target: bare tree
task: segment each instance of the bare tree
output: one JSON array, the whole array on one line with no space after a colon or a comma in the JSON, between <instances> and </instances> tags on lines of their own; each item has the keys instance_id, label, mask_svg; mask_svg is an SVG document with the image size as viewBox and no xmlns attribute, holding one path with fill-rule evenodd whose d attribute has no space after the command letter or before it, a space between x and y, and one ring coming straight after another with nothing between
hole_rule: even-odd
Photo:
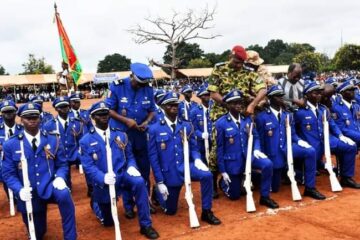
<instances>
[{"instance_id":1,"label":"bare tree","mask_svg":"<svg viewBox=\"0 0 360 240\"><path fill-rule=\"evenodd\" d=\"M202 10L200 14L195 13L194 9L190 9L185 13L181 14L173 10L172 19L165 19L161 17L151 18L150 16L144 19L153 26L153 29L147 29L139 24L134 29L129 29L127 30L135 36L134 41L139 44L143 44L152 41L168 44L171 48L172 60L170 64L164 64L156 62L152 59L149 60L149 64L161 67L171 69L171 78L175 79L176 70L181 60L176 57L177 48L181 42L184 42L195 39L213 39L221 35L203 35L202 32L214 27L210 24L214 19L216 7L212 9L206 8Z\"/></svg>"}]
</instances>

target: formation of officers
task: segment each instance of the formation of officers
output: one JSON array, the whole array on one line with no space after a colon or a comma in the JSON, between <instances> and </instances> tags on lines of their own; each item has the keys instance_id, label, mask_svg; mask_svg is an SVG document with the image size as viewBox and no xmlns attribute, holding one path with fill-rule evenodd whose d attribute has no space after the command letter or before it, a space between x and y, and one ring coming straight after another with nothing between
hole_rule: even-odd
<instances>
[{"instance_id":1,"label":"formation of officers","mask_svg":"<svg viewBox=\"0 0 360 240\"><path fill-rule=\"evenodd\" d=\"M22 215L24 223L28 228L28 218L25 202L32 201L36 239L42 239L46 232L47 204L54 203L58 205L61 215L64 239L77 239L75 209L71 194L72 186L70 168L73 164L84 169L91 208L103 226L114 226L108 185L115 185L116 195L122 197L126 219L135 218L135 205L141 233L151 240L160 236L152 225L151 214L156 212L155 204L167 215L176 215L179 197L184 180L184 137L189 140L190 174L192 181L199 181L201 194L201 221L218 226L222 221L212 212L212 201L219 197L218 188L231 200L238 200L244 193L243 184L250 126L254 122L256 127L251 130L254 137L252 155L253 182L261 189L259 203L270 208L279 208L278 203L269 195L279 191L282 182L286 182L286 172L287 168L286 119L289 118L292 131L292 149L298 181L306 186L303 195L320 200L327 198L316 189L316 176L324 170L324 116L328 120L330 128L329 142L331 151L337 158L336 170L342 186L359 189L360 185L354 181L355 161L360 140L360 97L357 79L347 79L341 83L331 78L321 84L315 81L306 82L302 90L303 99L298 106L289 108L284 99L286 92L282 87L268 79L268 74L261 66L261 59L253 52L247 52L239 45L232 49L228 62L217 64L209 81L202 86L196 94L201 103L191 101L194 93L189 84L180 89L184 99L180 102L179 93L152 88L149 83L154 76L146 64L131 63L131 76L111 83L107 98L94 104L87 110L80 109L80 94L58 97L52 104L57 113L56 117L42 110L43 97L37 96L18 108L12 100L4 100L0 106L1 115L0 136L2 164L1 177L6 194L13 192L18 210ZM24 155L27 161L30 188L24 187L21 159ZM112 156L112 172L108 168L107 156ZM151 187L150 168L156 182ZM20 116L21 124L15 122L16 115Z\"/></svg>"}]
</instances>

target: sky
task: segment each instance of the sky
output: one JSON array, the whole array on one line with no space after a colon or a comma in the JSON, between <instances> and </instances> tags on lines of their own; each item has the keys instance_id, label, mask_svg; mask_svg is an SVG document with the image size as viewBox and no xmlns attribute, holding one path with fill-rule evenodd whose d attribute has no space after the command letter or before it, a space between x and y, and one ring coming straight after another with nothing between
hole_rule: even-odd
<instances>
[{"instance_id":1,"label":"sky","mask_svg":"<svg viewBox=\"0 0 360 240\"><path fill-rule=\"evenodd\" d=\"M119 53L128 57L134 62L146 62L150 58L161 62L166 45L154 42L138 45L133 40L133 36L127 30L139 24L152 28L145 24L144 18L150 16L155 17L160 16L166 18L171 17L174 10L180 13L192 9L199 12L207 6L211 8L216 6L216 15L212 24L214 28L204 33L221 35L221 37L210 40L195 40L205 52L221 53L237 44L247 46L257 44L265 46L270 39L281 39L286 42L310 43L320 52L325 53L332 57L341 44L341 35L344 43L360 44L360 1L356 0L331 1L325 0L218 0L121 0L57 0L58 10L68 35L81 63L84 72L96 72L98 62L108 54ZM44 0L0 0L0 64L11 74L17 74L23 71L22 65L27 59L29 53L35 54L37 58L44 57L46 62L54 67L55 71L61 71L61 54L56 24L53 22L54 14L54 1Z\"/></svg>"}]
</instances>

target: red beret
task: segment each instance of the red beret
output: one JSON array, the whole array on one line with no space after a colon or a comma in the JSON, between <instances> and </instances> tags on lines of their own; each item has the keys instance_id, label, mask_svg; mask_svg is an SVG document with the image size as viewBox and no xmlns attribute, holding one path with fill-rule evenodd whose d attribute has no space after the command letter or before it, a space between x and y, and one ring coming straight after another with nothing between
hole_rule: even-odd
<instances>
[{"instance_id":1,"label":"red beret","mask_svg":"<svg viewBox=\"0 0 360 240\"><path fill-rule=\"evenodd\" d=\"M232 54L236 56L238 58L243 60L244 62L247 58L247 54L246 51L242 46L238 45L236 46L234 46L232 50Z\"/></svg>"}]
</instances>

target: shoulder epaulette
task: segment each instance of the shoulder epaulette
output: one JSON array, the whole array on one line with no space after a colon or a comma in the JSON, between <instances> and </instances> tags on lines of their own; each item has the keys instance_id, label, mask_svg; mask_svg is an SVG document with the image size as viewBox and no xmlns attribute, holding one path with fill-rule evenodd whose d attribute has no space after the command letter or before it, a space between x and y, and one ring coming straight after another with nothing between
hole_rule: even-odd
<instances>
[{"instance_id":1,"label":"shoulder epaulette","mask_svg":"<svg viewBox=\"0 0 360 240\"><path fill-rule=\"evenodd\" d=\"M117 131L119 129L112 127L109 129L112 131Z\"/></svg>"},{"instance_id":2,"label":"shoulder epaulette","mask_svg":"<svg viewBox=\"0 0 360 240\"><path fill-rule=\"evenodd\" d=\"M115 85L119 85L124 83L124 80L123 79L119 79L115 81L114 82Z\"/></svg>"}]
</instances>

